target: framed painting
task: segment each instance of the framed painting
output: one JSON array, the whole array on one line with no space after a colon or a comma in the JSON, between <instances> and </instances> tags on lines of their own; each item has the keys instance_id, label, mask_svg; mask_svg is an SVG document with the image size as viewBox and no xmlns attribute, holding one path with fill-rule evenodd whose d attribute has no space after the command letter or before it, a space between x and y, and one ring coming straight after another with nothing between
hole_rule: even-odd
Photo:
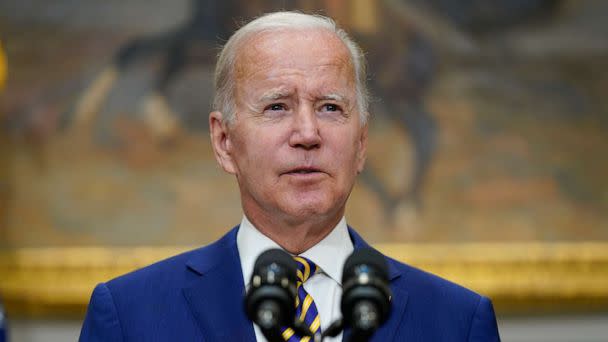
<instances>
[{"instance_id":1,"label":"framed painting","mask_svg":"<svg viewBox=\"0 0 608 342\"><path fill-rule=\"evenodd\" d=\"M399 1L200 1L196 0L107 2L58 0L0 3L0 34L5 80L0 110L0 292L10 315L82 315L94 284L175 254L213 241L241 221L240 199L235 179L219 170L211 149L207 122L213 95L213 72L216 52L240 21L271 10L288 8L331 15L361 44L368 58L369 85L372 99L368 161L349 200L346 216L349 223L384 253L467 286L491 297L500 313L608 309L608 205L607 112L605 63L608 47L600 42L607 27L602 17L594 17L593 2L540 1L517 7L506 1L490 1L489 11L448 1L407 2Z\"/></svg>"}]
</instances>

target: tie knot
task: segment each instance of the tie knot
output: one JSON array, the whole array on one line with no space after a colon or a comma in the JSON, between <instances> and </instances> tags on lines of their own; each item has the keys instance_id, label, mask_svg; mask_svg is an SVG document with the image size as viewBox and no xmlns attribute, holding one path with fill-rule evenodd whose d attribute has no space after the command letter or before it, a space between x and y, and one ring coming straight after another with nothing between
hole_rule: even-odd
<instances>
[{"instance_id":1,"label":"tie knot","mask_svg":"<svg viewBox=\"0 0 608 342\"><path fill-rule=\"evenodd\" d=\"M309 277L316 273L318 269L317 265L308 259L300 256L295 256L293 257L296 262L298 266L297 276L299 280L303 283L310 278Z\"/></svg>"}]
</instances>

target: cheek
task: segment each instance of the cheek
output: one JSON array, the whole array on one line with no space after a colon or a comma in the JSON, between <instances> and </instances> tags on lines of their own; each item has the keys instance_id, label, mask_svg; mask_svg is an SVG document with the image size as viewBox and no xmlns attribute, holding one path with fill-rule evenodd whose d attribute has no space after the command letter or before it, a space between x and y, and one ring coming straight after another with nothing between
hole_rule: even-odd
<instances>
[{"instance_id":1,"label":"cheek","mask_svg":"<svg viewBox=\"0 0 608 342\"><path fill-rule=\"evenodd\" d=\"M250 145L247 141L247 136L243 134L236 132L233 136L231 140L231 155L239 174L244 174L248 173L250 168L248 165L250 163L251 155L254 152L250 150Z\"/></svg>"},{"instance_id":2,"label":"cheek","mask_svg":"<svg viewBox=\"0 0 608 342\"><path fill-rule=\"evenodd\" d=\"M357 171L359 156L359 146L358 141L354 141L354 139L349 139L339 138L339 140L333 144L334 147L331 151L330 161L335 169L345 175L356 175Z\"/></svg>"},{"instance_id":3,"label":"cheek","mask_svg":"<svg viewBox=\"0 0 608 342\"><path fill-rule=\"evenodd\" d=\"M272 141L264 138L269 136L251 130L250 133L242 134L234 139L235 160L241 173L247 173L251 175L259 174L270 166L272 158L276 154L272 153Z\"/></svg>"}]
</instances>

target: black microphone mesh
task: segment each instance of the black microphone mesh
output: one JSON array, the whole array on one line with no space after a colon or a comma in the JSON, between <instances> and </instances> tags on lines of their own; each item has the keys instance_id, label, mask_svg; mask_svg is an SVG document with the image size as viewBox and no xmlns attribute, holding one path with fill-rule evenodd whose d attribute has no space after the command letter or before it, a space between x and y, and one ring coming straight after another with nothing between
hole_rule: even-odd
<instances>
[{"instance_id":1,"label":"black microphone mesh","mask_svg":"<svg viewBox=\"0 0 608 342\"><path fill-rule=\"evenodd\" d=\"M265 267L273 263L276 263L285 268L288 274L295 274L297 271L297 264L295 260L286 252L282 250L277 248L278 249L270 249L263 252L256 260L254 268L254 274L259 272L260 268Z\"/></svg>"},{"instance_id":2,"label":"black microphone mesh","mask_svg":"<svg viewBox=\"0 0 608 342\"><path fill-rule=\"evenodd\" d=\"M381 278L388 279L388 268L385 257L380 253L374 249L370 248L361 248L355 250L345 261L343 277L343 283L352 276L356 267L362 265L366 265Z\"/></svg>"}]
</instances>

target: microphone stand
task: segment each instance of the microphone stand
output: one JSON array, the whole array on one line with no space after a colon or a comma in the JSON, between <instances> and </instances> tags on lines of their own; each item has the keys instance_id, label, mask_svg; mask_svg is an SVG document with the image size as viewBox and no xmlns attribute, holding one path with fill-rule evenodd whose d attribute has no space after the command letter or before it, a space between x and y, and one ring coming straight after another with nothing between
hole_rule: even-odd
<instances>
[{"instance_id":1,"label":"microphone stand","mask_svg":"<svg viewBox=\"0 0 608 342\"><path fill-rule=\"evenodd\" d=\"M348 342L368 342L373 334L373 332L371 332L359 329L353 329L346 340Z\"/></svg>"},{"instance_id":2,"label":"microphone stand","mask_svg":"<svg viewBox=\"0 0 608 342\"><path fill-rule=\"evenodd\" d=\"M296 334L303 337L307 336L311 338L311 341L318 342L322 342L327 337L335 337L344 331L344 324L342 318L335 321L321 334L313 334L310 330L304 323L305 322L296 319L293 324L292 328ZM346 342L368 342L375 330L353 329L347 337ZM265 329L261 327L260 328L263 334L269 342L283 342L285 341L282 335L282 329L277 326L271 328Z\"/></svg>"},{"instance_id":3,"label":"microphone stand","mask_svg":"<svg viewBox=\"0 0 608 342\"><path fill-rule=\"evenodd\" d=\"M268 329L265 329L260 327L260 329L265 337L269 342L283 342L286 341L282 338L281 329L277 327Z\"/></svg>"},{"instance_id":4,"label":"microphone stand","mask_svg":"<svg viewBox=\"0 0 608 342\"><path fill-rule=\"evenodd\" d=\"M294 331L295 334L302 337L306 336L310 337L312 341L317 342L322 341L323 337L319 334L313 334L309 328L302 320L295 319L291 327ZM260 330L269 342L284 342L285 340L282 335L282 328L277 325L273 325L268 328L264 328L260 326Z\"/></svg>"},{"instance_id":5,"label":"microphone stand","mask_svg":"<svg viewBox=\"0 0 608 342\"><path fill-rule=\"evenodd\" d=\"M333 322L321 335L320 341L321 341L327 337L335 337L342 332L344 328L343 321L341 318Z\"/></svg>"}]
</instances>

